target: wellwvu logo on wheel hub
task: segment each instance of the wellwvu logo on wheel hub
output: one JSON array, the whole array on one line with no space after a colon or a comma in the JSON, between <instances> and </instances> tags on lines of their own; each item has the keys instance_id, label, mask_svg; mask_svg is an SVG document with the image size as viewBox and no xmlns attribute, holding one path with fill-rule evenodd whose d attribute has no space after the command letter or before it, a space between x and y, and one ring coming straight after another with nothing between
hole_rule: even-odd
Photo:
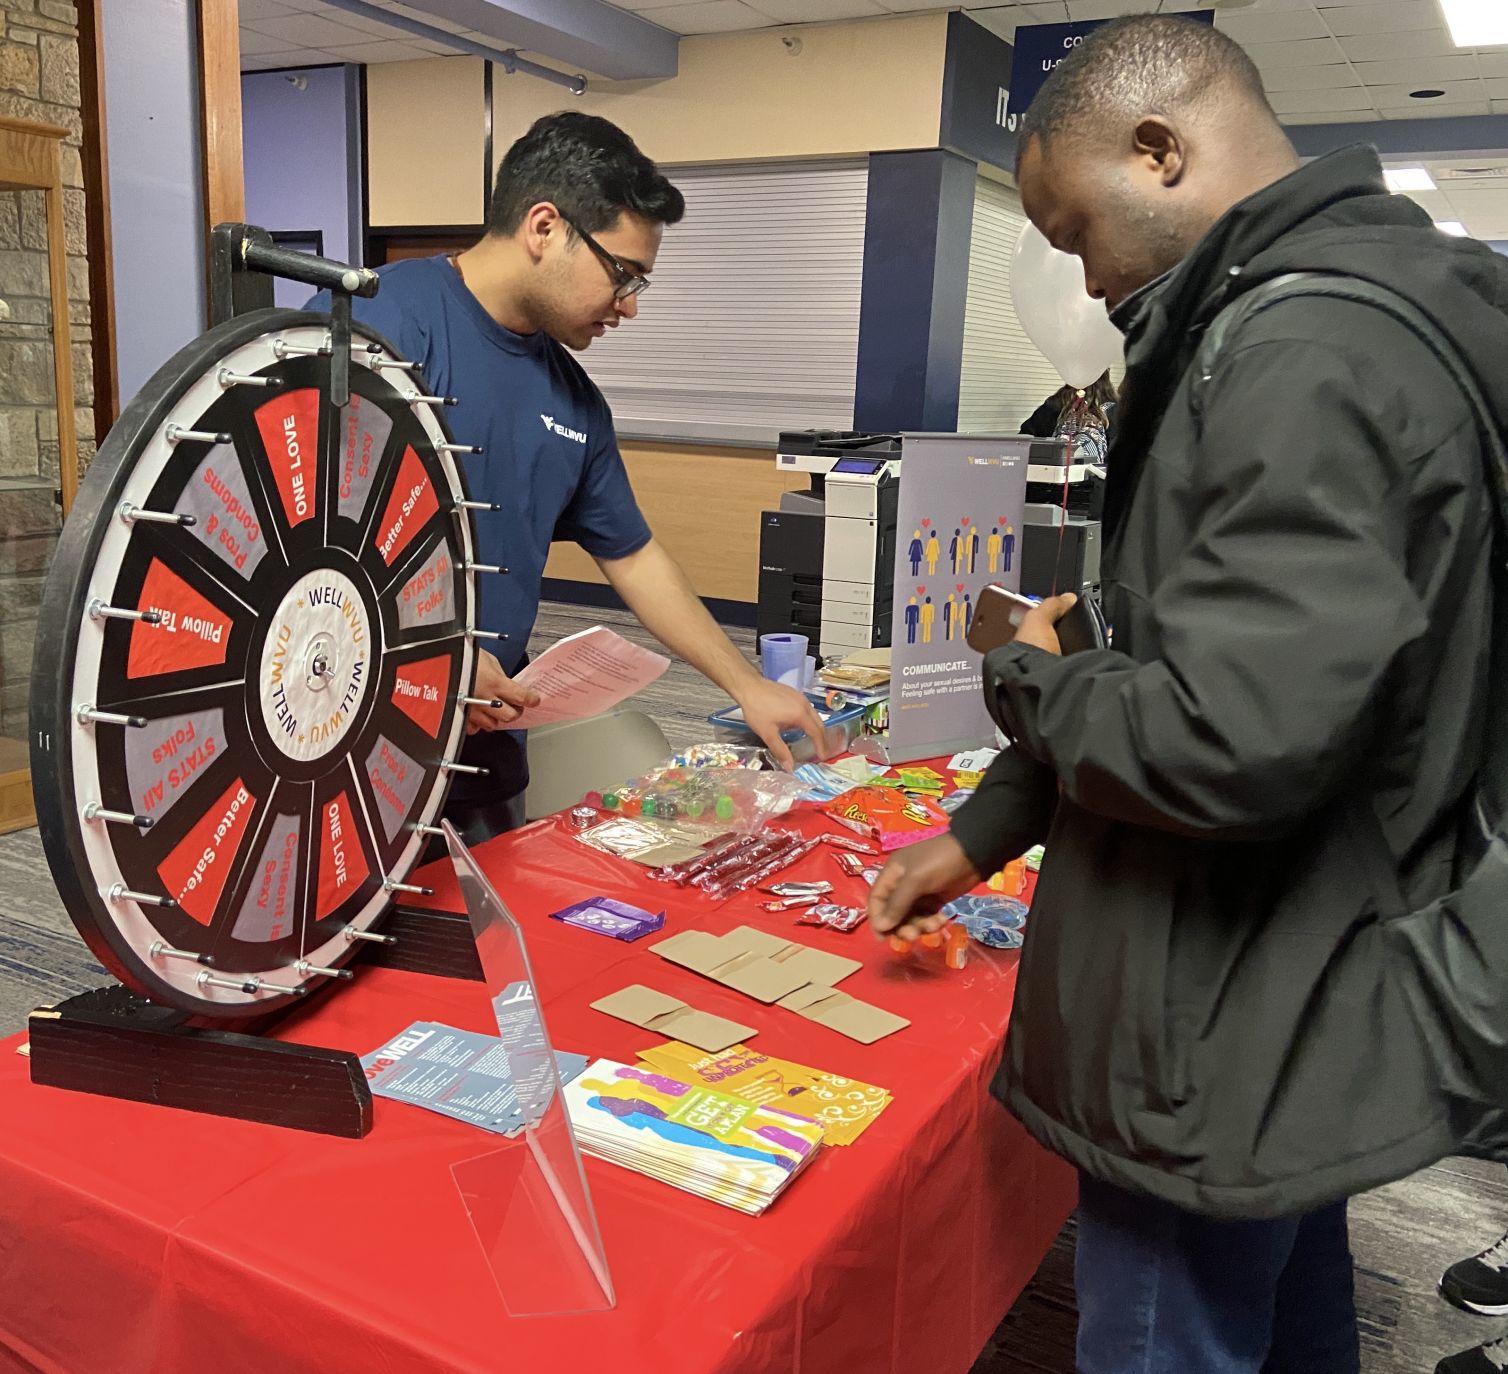
<instances>
[{"instance_id":1,"label":"wellwvu logo on wheel hub","mask_svg":"<svg viewBox=\"0 0 1508 1374\"><path fill-rule=\"evenodd\" d=\"M333 570L316 570L299 579L280 601L263 648L260 682L264 724L278 748L293 759L307 763L324 757L343 742L365 696L370 678L370 638L365 605L350 578Z\"/></svg>"}]
</instances>

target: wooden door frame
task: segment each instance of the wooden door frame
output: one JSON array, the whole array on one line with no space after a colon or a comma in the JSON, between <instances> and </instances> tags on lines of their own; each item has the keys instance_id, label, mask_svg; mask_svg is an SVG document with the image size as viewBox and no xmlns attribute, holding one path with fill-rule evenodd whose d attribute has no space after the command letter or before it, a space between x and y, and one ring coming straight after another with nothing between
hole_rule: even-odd
<instances>
[{"instance_id":1,"label":"wooden door frame","mask_svg":"<svg viewBox=\"0 0 1508 1374\"><path fill-rule=\"evenodd\" d=\"M245 203L238 0L197 0L200 82L200 114L206 245L215 224L245 221Z\"/></svg>"},{"instance_id":2,"label":"wooden door frame","mask_svg":"<svg viewBox=\"0 0 1508 1374\"><path fill-rule=\"evenodd\" d=\"M86 248L89 286L95 441L100 442L119 416L120 406L114 302L113 257L107 144L105 70L99 7L105 0L77 0L82 132L81 151L86 209Z\"/></svg>"},{"instance_id":3,"label":"wooden door frame","mask_svg":"<svg viewBox=\"0 0 1508 1374\"><path fill-rule=\"evenodd\" d=\"M59 445L59 476L64 517L71 508L78 484L78 453L75 428L75 401L64 214L61 148L70 131L64 126L0 116L0 192L37 189L45 193L54 379ZM0 746L0 834L36 824L25 744L8 738Z\"/></svg>"}]
</instances>

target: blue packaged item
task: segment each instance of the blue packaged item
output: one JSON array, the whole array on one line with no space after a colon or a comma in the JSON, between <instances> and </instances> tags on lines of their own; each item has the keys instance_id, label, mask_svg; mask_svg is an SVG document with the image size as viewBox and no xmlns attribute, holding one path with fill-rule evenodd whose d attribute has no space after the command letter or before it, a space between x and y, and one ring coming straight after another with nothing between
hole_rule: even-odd
<instances>
[{"instance_id":1,"label":"blue packaged item","mask_svg":"<svg viewBox=\"0 0 1508 1374\"><path fill-rule=\"evenodd\" d=\"M665 913L652 914L626 903L604 897L595 897L574 904L549 916L566 924L593 931L627 943L664 927Z\"/></svg>"},{"instance_id":2,"label":"blue packaged item","mask_svg":"<svg viewBox=\"0 0 1508 1374\"><path fill-rule=\"evenodd\" d=\"M1013 897L997 894L969 894L948 904L942 909L943 913L967 931L971 938L988 947L998 949L1017 949L1023 944L1023 930L1029 910L1026 904Z\"/></svg>"},{"instance_id":3,"label":"blue packaged item","mask_svg":"<svg viewBox=\"0 0 1508 1374\"><path fill-rule=\"evenodd\" d=\"M824 764L815 762L802 764L795 769L794 777L806 785L801 797L803 801L824 803L852 789L855 785L854 779Z\"/></svg>"}]
</instances>

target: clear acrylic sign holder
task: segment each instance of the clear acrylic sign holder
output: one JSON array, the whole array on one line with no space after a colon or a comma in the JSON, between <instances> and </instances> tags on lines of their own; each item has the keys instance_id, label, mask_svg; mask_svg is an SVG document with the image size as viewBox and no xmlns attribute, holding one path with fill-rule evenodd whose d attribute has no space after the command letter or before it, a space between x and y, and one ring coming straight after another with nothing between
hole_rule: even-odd
<instances>
[{"instance_id":1,"label":"clear acrylic sign holder","mask_svg":"<svg viewBox=\"0 0 1508 1374\"><path fill-rule=\"evenodd\" d=\"M453 1177L509 1315L520 1317L610 1310L617 1300L579 1150L564 1099L555 1054L548 1035L521 929L448 821L442 826L459 882L525 1123L522 1133L497 1149L451 1166Z\"/></svg>"}]
</instances>

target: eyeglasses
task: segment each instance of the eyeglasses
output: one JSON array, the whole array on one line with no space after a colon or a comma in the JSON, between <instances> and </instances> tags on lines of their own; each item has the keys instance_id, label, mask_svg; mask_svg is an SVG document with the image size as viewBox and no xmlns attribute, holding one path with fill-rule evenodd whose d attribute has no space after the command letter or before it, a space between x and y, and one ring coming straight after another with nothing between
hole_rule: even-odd
<instances>
[{"instance_id":1,"label":"eyeglasses","mask_svg":"<svg viewBox=\"0 0 1508 1374\"><path fill-rule=\"evenodd\" d=\"M614 299L625 300L638 295L652 285L647 276L633 271L622 263L619 259L599 244L593 236L578 225L562 211L560 216L583 241L604 265L615 285Z\"/></svg>"}]
</instances>

